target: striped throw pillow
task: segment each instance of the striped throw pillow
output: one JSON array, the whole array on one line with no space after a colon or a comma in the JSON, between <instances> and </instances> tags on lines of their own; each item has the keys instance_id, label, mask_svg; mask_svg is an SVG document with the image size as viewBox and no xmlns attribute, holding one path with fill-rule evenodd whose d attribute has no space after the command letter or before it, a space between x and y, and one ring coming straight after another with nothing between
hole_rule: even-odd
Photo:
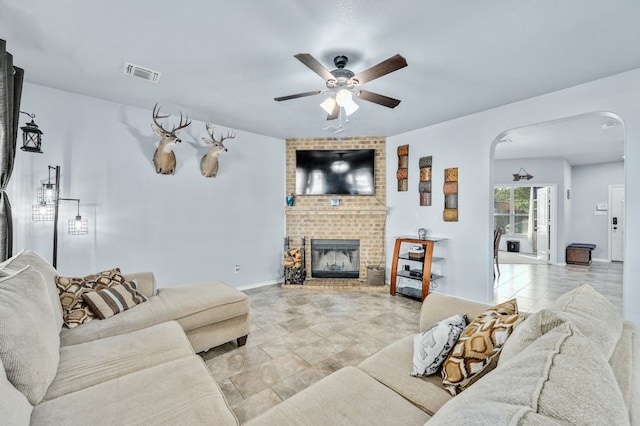
<instances>
[{"instance_id":1,"label":"striped throw pillow","mask_svg":"<svg viewBox=\"0 0 640 426\"><path fill-rule=\"evenodd\" d=\"M137 284L134 280L97 291L83 293L82 298L89 307L95 316L100 319L105 319L131 308L149 299L137 290Z\"/></svg>"}]
</instances>

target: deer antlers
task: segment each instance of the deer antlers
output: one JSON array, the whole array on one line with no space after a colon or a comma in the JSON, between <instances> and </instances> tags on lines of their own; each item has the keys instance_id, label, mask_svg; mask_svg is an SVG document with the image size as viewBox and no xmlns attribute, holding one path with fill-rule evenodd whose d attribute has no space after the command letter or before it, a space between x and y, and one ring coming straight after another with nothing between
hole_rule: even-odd
<instances>
[{"instance_id":1,"label":"deer antlers","mask_svg":"<svg viewBox=\"0 0 640 426\"><path fill-rule=\"evenodd\" d=\"M153 120L156 126L164 132L167 133L174 133L179 130L188 126L192 123L188 118L188 116L185 116L185 121L183 124L183 116L181 111L180 114L180 121L178 127L173 127L171 131L168 131L156 120L169 117L169 115L159 115L160 108L156 102L153 111Z\"/></svg>"},{"instance_id":2,"label":"deer antlers","mask_svg":"<svg viewBox=\"0 0 640 426\"><path fill-rule=\"evenodd\" d=\"M233 132L228 132L226 137L221 135L221 139L220 140L216 140L214 134L214 127L211 123L207 122L206 125L206 130L210 138L211 142L210 142L203 138L204 141L208 143L222 143L224 140L229 139L234 139L235 137L235 133Z\"/></svg>"}]
</instances>

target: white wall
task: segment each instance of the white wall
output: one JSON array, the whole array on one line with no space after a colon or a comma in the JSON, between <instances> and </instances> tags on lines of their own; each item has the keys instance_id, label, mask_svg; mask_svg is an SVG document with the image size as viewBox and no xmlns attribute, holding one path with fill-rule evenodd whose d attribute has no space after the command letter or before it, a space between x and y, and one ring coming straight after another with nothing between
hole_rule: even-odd
<instances>
[{"instance_id":1,"label":"white wall","mask_svg":"<svg viewBox=\"0 0 640 426\"><path fill-rule=\"evenodd\" d=\"M604 215L596 215L596 207L598 203L608 204L609 190L609 185L624 184L624 162L620 162L599 164L583 166L573 166L572 171L573 180L571 228L570 236L571 242L580 242L596 244L596 248L591 255L596 259L609 260L608 245L609 247L608 232L609 227L607 211Z\"/></svg>"},{"instance_id":2,"label":"white wall","mask_svg":"<svg viewBox=\"0 0 640 426\"><path fill-rule=\"evenodd\" d=\"M204 123L195 121L180 133L183 142L175 149L178 161L177 173L172 176L157 175L153 167L152 157L159 139L151 130L151 110L146 110L25 83L20 109L36 113L36 122L43 131L43 155L17 151L15 168L8 190L14 213L15 235L15 251L28 247L51 261L53 226L51 222L31 222L31 205L35 200L35 188L47 178L47 165L60 165L62 169L61 197L81 198L81 215L89 219L90 233L84 236L67 235L67 219L75 216L75 202L62 203L58 259L58 272L69 275L85 274L119 265L124 272L147 270L155 272L158 287L174 286L197 280L220 279L236 287L275 282L281 275L284 228L284 182L285 158L284 141L236 130L236 139L224 141L229 150L220 157L220 171L215 179L200 176L199 161L206 148L196 142L206 135ZM241 264L240 274L234 274L234 264Z\"/></svg>"},{"instance_id":3,"label":"white wall","mask_svg":"<svg viewBox=\"0 0 640 426\"><path fill-rule=\"evenodd\" d=\"M388 191L387 200L390 207L387 228L387 253L392 253L393 236L408 234L416 235L418 227L424 226L434 235L449 237L446 247L447 278L440 284L439 291L481 301L491 301L493 296L492 249L492 229L488 224L492 215L491 194L493 189L492 150L500 136L504 131L551 120L596 111L608 111L618 114L625 125L626 139L625 147L626 217L637 217L640 213L640 100L640 69L608 78L464 117L388 138L387 143L388 173L387 184L390 189L395 187L395 171L397 167L393 160L398 145L410 144L409 192ZM630 243L640 239L640 222L629 220L626 227L625 258L631 260L624 263L624 293L623 300L625 316L640 326L640 310L633 309L640 304L640 286L634 285L640 275L640 262L633 261L640 258L640 246ZM442 192L443 168L459 166L459 222L442 222L443 199ZM418 157L433 154L433 207L420 207L418 202L417 183L419 179ZM387 267L390 267L391 256L387 256Z\"/></svg>"}]
</instances>

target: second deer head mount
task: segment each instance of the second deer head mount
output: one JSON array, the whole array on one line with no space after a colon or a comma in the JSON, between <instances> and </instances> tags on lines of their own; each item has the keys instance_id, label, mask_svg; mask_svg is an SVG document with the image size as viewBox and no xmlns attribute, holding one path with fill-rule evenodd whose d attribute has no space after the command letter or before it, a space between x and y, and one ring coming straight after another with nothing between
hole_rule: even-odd
<instances>
[{"instance_id":1,"label":"second deer head mount","mask_svg":"<svg viewBox=\"0 0 640 426\"><path fill-rule=\"evenodd\" d=\"M200 165L201 172L204 177L216 177L219 167L218 158L221 153L229 150L224 146L223 141L227 139L234 139L236 135L232 132L228 132L226 136L221 135L219 140L216 140L214 134L214 128L212 124L206 122L206 130L209 136L208 138L201 138L204 142L210 145L208 152L201 158Z\"/></svg>"},{"instance_id":2,"label":"second deer head mount","mask_svg":"<svg viewBox=\"0 0 640 426\"><path fill-rule=\"evenodd\" d=\"M169 117L169 115L159 115L160 107L156 104L153 110L153 121L152 128L157 135L161 137L159 145L154 154L153 161L157 174L174 174L176 166L176 157L172 149L175 144L181 142L177 135L179 130L185 128L191 124L187 116L184 117L184 123L182 112L180 112L180 121L177 127L174 125L171 131L168 131L156 120Z\"/></svg>"}]
</instances>

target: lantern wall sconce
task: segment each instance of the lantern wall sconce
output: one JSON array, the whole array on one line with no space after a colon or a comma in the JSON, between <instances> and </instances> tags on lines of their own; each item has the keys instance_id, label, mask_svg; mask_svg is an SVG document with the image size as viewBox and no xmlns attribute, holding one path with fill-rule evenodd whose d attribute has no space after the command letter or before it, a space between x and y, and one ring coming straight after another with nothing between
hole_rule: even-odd
<instances>
[{"instance_id":1,"label":"lantern wall sconce","mask_svg":"<svg viewBox=\"0 0 640 426\"><path fill-rule=\"evenodd\" d=\"M524 168L520 168L519 172L515 174L513 174L513 181L527 180L527 181L533 178L535 176L533 176L527 172Z\"/></svg>"},{"instance_id":2,"label":"lantern wall sconce","mask_svg":"<svg viewBox=\"0 0 640 426\"><path fill-rule=\"evenodd\" d=\"M41 141L43 132L39 129L36 123L34 122L35 114L28 113L23 111L18 111L22 114L25 114L31 118L31 121L26 123L21 129L23 132L23 145L20 149L27 152L38 153L44 153L41 149Z\"/></svg>"},{"instance_id":3,"label":"lantern wall sconce","mask_svg":"<svg viewBox=\"0 0 640 426\"><path fill-rule=\"evenodd\" d=\"M68 235L84 235L88 234L88 221L80 216L80 199L76 198L66 198L60 197L59 189L60 185L60 166L48 166L49 170L49 177L48 182L42 184L37 190L37 204L32 205L32 221L54 221L53 252L53 267L57 267L58 224L59 214L59 205L61 201L75 201L77 204L77 212L76 217L68 220ZM51 180L51 171L55 170L55 177L53 183Z\"/></svg>"}]
</instances>

